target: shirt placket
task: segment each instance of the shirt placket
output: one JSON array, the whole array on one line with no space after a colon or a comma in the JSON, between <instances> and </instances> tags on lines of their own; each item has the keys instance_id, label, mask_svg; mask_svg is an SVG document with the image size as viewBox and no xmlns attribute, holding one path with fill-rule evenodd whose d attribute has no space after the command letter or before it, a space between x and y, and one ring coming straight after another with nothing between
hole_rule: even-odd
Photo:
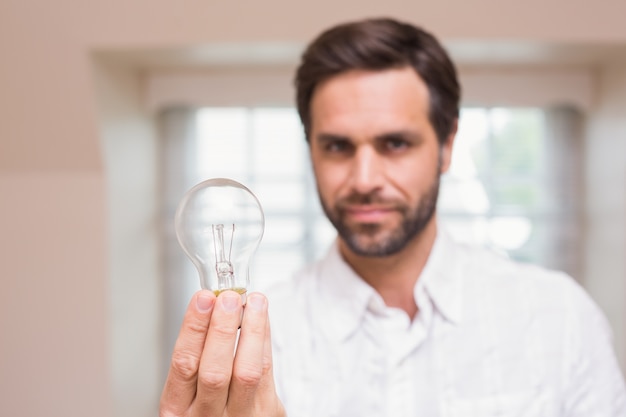
<instances>
[{"instance_id":1,"label":"shirt placket","mask_svg":"<svg viewBox=\"0 0 626 417\"><path fill-rule=\"evenodd\" d=\"M416 378L422 379L427 375L418 375L416 367L418 350L425 341L432 312L426 299L421 299L422 307L419 314L412 323L408 322L404 313L397 310L393 311L385 319L385 355L386 359L385 404L385 415L390 417L411 416L417 415L417 410L422 408L416 403L418 398Z\"/></svg>"}]
</instances>

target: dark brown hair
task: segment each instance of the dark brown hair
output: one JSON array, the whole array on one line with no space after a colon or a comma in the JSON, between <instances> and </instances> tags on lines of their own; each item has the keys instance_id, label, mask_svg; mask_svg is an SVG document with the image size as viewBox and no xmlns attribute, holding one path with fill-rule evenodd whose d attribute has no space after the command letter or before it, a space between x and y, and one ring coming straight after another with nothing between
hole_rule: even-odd
<instances>
[{"instance_id":1,"label":"dark brown hair","mask_svg":"<svg viewBox=\"0 0 626 417\"><path fill-rule=\"evenodd\" d=\"M429 117L440 143L444 143L455 127L459 114L460 89L455 67L447 53L434 36L418 27L388 18L377 18L341 24L322 32L307 48L303 54L295 78L297 108L308 140L311 127L311 117L310 104L317 85L334 76L350 70L383 70L408 66L412 67L428 87L430 99Z\"/></svg>"}]
</instances>

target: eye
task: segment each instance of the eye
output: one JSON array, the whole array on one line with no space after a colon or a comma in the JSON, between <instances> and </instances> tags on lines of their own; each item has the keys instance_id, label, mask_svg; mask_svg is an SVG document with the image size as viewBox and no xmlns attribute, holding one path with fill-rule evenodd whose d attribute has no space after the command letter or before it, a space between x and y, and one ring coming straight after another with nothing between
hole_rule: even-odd
<instances>
[{"instance_id":1,"label":"eye","mask_svg":"<svg viewBox=\"0 0 626 417\"><path fill-rule=\"evenodd\" d=\"M349 141L343 140L333 140L327 142L324 146L324 150L329 153L333 153L337 154L350 152L352 150L352 146Z\"/></svg>"},{"instance_id":2,"label":"eye","mask_svg":"<svg viewBox=\"0 0 626 417\"><path fill-rule=\"evenodd\" d=\"M396 152L401 151L407 149L410 145L409 141L405 139L398 137L391 137L389 138L385 138L382 144L383 150L390 152Z\"/></svg>"}]
</instances>

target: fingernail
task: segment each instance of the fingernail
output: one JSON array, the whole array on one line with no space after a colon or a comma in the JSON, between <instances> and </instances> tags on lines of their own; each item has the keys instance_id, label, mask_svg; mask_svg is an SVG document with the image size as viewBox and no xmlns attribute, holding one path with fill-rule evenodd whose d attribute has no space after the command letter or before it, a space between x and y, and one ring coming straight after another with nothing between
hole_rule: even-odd
<instances>
[{"instance_id":1,"label":"fingernail","mask_svg":"<svg viewBox=\"0 0 626 417\"><path fill-rule=\"evenodd\" d=\"M261 311L265 309L266 303L266 298L263 296L259 294L253 294L248 298L247 305L253 310L257 311Z\"/></svg>"},{"instance_id":2,"label":"fingernail","mask_svg":"<svg viewBox=\"0 0 626 417\"><path fill-rule=\"evenodd\" d=\"M228 291L221 294L219 298L222 298L222 305L225 311L233 311L237 309L239 305L239 301L242 297L237 293L230 291Z\"/></svg>"},{"instance_id":3,"label":"fingernail","mask_svg":"<svg viewBox=\"0 0 626 417\"><path fill-rule=\"evenodd\" d=\"M202 294L199 294L196 301L198 310L201 312L206 312L212 309L212 308L214 304L215 298L208 294L200 293Z\"/></svg>"}]
</instances>

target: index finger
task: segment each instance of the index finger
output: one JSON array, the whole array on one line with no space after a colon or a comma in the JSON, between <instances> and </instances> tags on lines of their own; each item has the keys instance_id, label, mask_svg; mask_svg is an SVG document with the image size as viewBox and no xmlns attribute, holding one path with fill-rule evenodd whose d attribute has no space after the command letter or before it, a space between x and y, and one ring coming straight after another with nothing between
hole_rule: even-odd
<instances>
[{"instance_id":1,"label":"index finger","mask_svg":"<svg viewBox=\"0 0 626 417\"><path fill-rule=\"evenodd\" d=\"M170 368L161 398L161 413L170 413L174 415L183 415L190 407L196 395L197 380L199 366L216 297L211 291L202 290L195 293L189 304L184 317L180 332L173 351Z\"/></svg>"}]
</instances>

